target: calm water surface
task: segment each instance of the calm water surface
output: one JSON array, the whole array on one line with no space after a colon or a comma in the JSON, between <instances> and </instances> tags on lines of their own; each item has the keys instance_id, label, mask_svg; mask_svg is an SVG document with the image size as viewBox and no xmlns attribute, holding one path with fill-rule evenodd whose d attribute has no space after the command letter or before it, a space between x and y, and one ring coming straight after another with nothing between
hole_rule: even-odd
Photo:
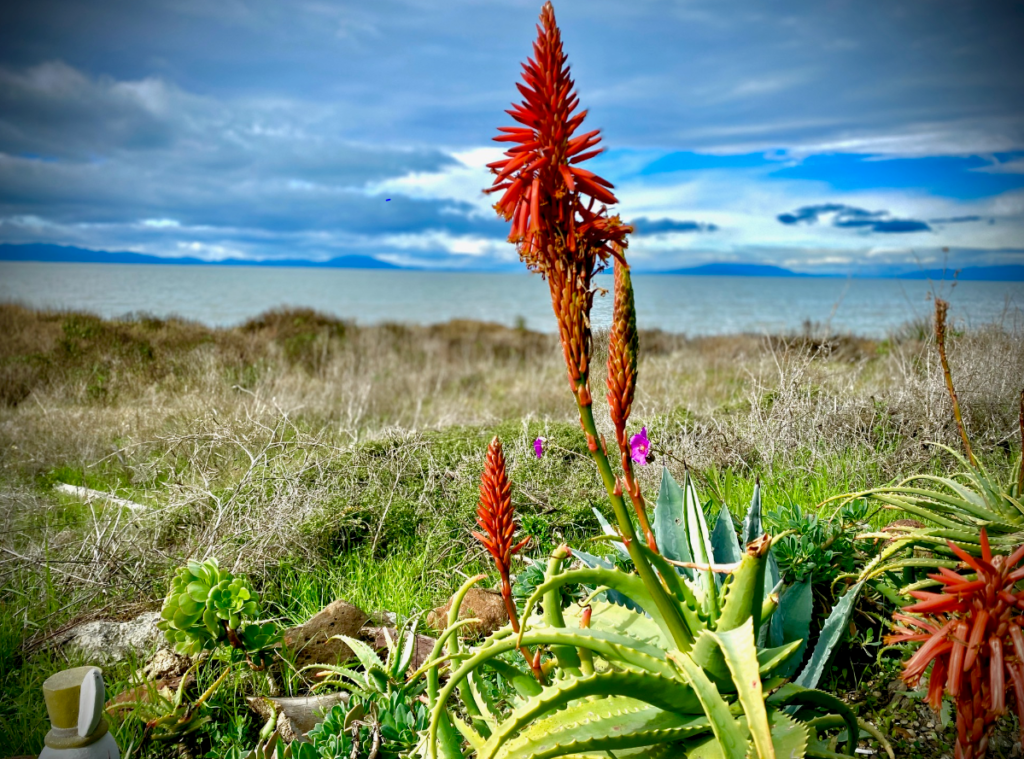
<instances>
[{"instance_id":1,"label":"calm water surface","mask_svg":"<svg viewBox=\"0 0 1024 759\"><path fill-rule=\"evenodd\" d=\"M309 307L365 324L384 322L438 323L459 317L513 325L522 319L528 328L552 332L554 324L546 283L537 276L521 273L503 274L288 268L0 262L0 301L14 301L35 307L87 310L109 318L141 311L161 317L175 315L214 325L233 325L279 305ZM639 326L695 335L798 330L807 321L830 324L833 330L880 337L909 320L931 313L928 282L914 281L635 275L634 279ZM1024 282L962 282L953 287L935 285L950 302L953 318L971 325L999 319L1020 321L1024 302ZM595 325L607 325L610 320L611 296L595 298ZM599 286L610 287L611 277L599 277Z\"/></svg>"}]
</instances>

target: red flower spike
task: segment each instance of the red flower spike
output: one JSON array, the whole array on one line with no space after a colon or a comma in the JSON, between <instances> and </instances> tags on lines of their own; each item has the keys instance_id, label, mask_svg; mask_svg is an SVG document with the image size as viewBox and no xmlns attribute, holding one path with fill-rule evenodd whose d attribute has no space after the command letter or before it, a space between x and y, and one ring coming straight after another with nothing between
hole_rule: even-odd
<instances>
[{"instance_id":1,"label":"red flower spike","mask_svg":"<svg viewBox=\"0 0 1024 759\"><path fill-rule=\"evenodd\" d=\"M574 165L598 154L599 130L573 136L588 114L586 110L574 114L579 103L550 1L542 9L532 55L522 67L522 81L515 84L523 99L506 112L523 127L501 127L495 141L515 143L505 154L507 158L490 166L497 176L486 192L506 191L494 210L511 224L509 241L515 243L522 261L547 278L574 394L587 385L591 347L589 313L593 298L592 277L617 256L614 248L625 249L631 228L607 217L607 210L592 214L594 200L607 204L617 203L611 183Z\"/></svg>"}]
</instances>

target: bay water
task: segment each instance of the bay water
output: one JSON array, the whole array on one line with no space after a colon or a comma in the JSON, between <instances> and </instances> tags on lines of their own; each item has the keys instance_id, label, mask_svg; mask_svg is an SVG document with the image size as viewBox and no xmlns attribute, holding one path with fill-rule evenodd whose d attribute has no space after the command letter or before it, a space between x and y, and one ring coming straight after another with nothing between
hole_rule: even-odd
<instances>
[{"instance_id":1,"label":"bay water","mask_svg":"<svg viewBox=\"0 0 1024 759\"><path fill-rule=\"evenodd\" d=\"M41 308L85 310L108 318L143 313L161 317L178 316L216 326L232 326L274 307L308 307L362 324L389 322L431 324L456 319L473 319L549 332L555 329L547 286L539 276L526 273L479 273L227 266L0 262L0 300ZM934 292L950 301L953 322L969 326L1001 320L1009 326L1020 323L1024 307L1024 282L931 282L918 280L656 275L635 274L634 279L639 326L692 335L800 331L808 321L837 332L880 338L906 323L930 315L933 307L929 299ZM612 300L610 293L596 298L593 319L597 328L610 323ZM597 286L611 289L611 276L598 276Z\"/></svg>"}]
</instances>

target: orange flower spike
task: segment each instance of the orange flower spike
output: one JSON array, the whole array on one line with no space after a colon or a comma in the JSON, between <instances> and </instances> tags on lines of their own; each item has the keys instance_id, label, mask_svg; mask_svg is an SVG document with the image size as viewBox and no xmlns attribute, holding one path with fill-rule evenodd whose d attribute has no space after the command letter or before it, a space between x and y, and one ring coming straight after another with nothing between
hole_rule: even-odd
<instances>
[{"instance_id":1,"label":"orange flower spike","mask_svg":"<svg viewBox=\"0 0 1024 759\"><path fill-rule=\"evenodd\" d=\"M518 543L513 543L513 536L517 526L514 520L514 511L511 500L510 487L506 472L505 461L500 441L496 436L489 445L480 486L480 498L477 513L477 521L486 533L473 532L474 536L484 545L495 560L495 564L502 579L502 593L510 598L511 592L509 573L511 558L523 549L530 540L529 536Z\"/></svg>"}]
</instances>

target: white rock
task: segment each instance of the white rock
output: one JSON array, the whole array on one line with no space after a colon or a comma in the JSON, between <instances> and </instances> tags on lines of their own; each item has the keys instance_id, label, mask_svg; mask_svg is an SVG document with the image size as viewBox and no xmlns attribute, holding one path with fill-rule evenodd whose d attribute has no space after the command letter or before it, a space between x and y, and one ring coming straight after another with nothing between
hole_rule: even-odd
<instances>
[{"instance_id":1,"label":"white rock","mask_svg":"<svg viewBox=\"0 0 1024 759\"><path fill-rule=\"evenodd\" d=\"M131 652L142 654L152 647L163 634L156 626L160 619L160 612L146 612L132 620L121 622L98 620L78 625L63 636L64 645L81 652L92 661L101 662L121 661Z\"/></svg>"}]
</instances>

